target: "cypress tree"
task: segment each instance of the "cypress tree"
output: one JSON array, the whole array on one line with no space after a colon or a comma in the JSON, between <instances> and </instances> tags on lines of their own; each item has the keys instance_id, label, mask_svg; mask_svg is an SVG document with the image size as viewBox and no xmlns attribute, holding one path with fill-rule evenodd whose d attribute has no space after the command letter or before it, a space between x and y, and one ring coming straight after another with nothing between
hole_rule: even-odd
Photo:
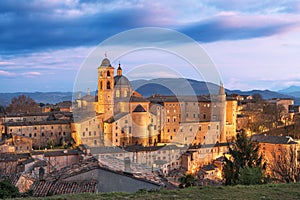
<instances>
[{"instance_id":1,"label":"cypress tree","mask_svg":"<svg viewBox=\"0 0 300 200\"><path fill-rule=\"evenodd\" d=\"M223 176L226 185L242 184L246 182L244 178L248 175L244 173L253 173L250 171L255 171L257 175L263 174L265 167L265 163L263 163L263 159L259 152L259 143L253 142L248 138L244 132L237 134L236 140L234 144L229 145L229 153L232 157L230 158L225 157L225 162L223 168ZM255 181L249 181L256 183L263 183L262 176L257 176ZM241 175L243 180L242 182L240 179ZM256 172L260 171L261 173ZM247 170L244 169L247 168Z\"/></svg>"}]
</instances>

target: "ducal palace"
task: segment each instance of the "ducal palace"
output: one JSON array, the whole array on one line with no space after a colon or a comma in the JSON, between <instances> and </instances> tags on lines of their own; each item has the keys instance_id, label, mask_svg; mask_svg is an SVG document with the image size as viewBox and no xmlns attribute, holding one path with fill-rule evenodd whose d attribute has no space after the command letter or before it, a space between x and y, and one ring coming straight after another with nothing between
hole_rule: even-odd
<instances>
[{"instance_id":1,"label":"ducal palace","mask_svg":"<svg viewBox=\"0 0 300 200\"><path fill-rule=\"evenodd\" d=\"M236 131L236 115L237 103L236 99L227 98L222 84L220 85L218 93L214 94L198 96L191 96L181 95L165 96L157 94L146 98L137 92L133 90L127 77L122 74L122 69L120 63L115 73L115 69L111 64L109 59L105 57L98 68L98 77L97 90L95 95L91 95L89 90L86 96L80 97L76 100L76 105L73 111L74 115L74 121L72 124L72 137L77 145L84 144L91 147L100 146L128 146L132 145L155 146L162 144L168 144L183 145L187 144L200 145L222 143L230 141L235 137Z\"/></svg>"}]
</instances>

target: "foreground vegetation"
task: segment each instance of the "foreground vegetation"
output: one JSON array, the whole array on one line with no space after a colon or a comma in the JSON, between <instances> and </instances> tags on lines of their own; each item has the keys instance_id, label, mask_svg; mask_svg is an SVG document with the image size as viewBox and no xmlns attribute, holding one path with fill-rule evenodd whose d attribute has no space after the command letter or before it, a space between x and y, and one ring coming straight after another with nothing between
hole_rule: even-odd
<instances>
[{"instance_id":1,"label":"foreground vegetation","mask_svg":"<svg viewBox=\"0 0 300 200\"><path fill-rule=\"evenodd\" d=\"M239 185L233 186L223 186L215 187L211 186L201 187L191 187L182 189L172 190L146 191L141 191L134 193L103 193L93 194L89 193L68 195L63 195L41 198L31 198L34 199L40 199L44 200L49 199L49 200L60 199L76 200L93 199L142 199L147 200L156 199L219 199L217 200L226 199L247 199L251 200L264 199L283 199L287 200L292 199L300 199L300 183L290 183L288 184L273 184L259 185L243 186ZM24 199L30 199L29 197Z\"/></svg>"}]
</instances>

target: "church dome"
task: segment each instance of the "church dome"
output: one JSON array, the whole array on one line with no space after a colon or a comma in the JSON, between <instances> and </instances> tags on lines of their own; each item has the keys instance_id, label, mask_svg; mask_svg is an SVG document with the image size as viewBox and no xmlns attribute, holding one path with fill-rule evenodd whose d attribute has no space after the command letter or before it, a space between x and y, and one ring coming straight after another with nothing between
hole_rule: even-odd
<instances>
[{"instance_id":1,"label":"church dome","mask_svg":"<svg viewBox=\"0 0 300 200\"><path fill-rule=\"evenodd\" d=\"M102 61L101 66L102 66L106 67L111 66L110 61L108 58L104 58Z\"/></svg>"},{"instance_id":2,"label":"church dome","mask_svg":"<svg viewBox=\"0 0 300 200\"><path fill-rule=\"evenodd\" d=\"M130 85L130 81L125 76L121 75L122 76L116 76L114 77L115 87L131 87Z\"/></svg>"}]
</instances>

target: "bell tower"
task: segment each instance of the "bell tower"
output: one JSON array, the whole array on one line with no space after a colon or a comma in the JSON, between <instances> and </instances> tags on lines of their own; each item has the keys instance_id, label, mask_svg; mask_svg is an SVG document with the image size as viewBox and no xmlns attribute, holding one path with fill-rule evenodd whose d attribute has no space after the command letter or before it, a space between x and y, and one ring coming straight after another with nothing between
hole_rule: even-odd
<instances>
[{"instance_id":1,"label":"bell tower","mask_svg":"<svg viewBox=\"0 0 300 200\"><path fill-rule=\"evenodd\" d=\"M111 66L109 59L105 57L102 61L101 65L98 68L98 102L96 108L96 112L103 115L104 120L109 118L109 117L113 116L114 110L114 67Z\"/></svg>"}]
</instances>

